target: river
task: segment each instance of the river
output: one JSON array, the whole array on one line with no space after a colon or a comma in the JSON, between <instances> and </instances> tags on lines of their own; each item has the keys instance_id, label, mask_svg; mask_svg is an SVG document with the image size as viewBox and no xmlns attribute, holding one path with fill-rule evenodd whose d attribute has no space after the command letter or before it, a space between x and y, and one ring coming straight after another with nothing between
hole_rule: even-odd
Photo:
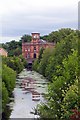
<instances>
[{"instance_id":1,"label":"river","mask_svg":"<svg viewBox=\"0 0 80 120\"><path fill-rule=\"evenodd\" d=\"M10 117L11 118L35 118L40 116L33 114L34 110L35 107L36 109L36 106L42 102L45 102L45 98L43 96L46 92L47 94L47 85L48 81L41 75L38 73L34 71L27 71L25 68L18 76L16 80L16 87L15 87L13 92L14 96L14 101L9 103L10 108L12 111Z\"/></svg>"}]
</instances>

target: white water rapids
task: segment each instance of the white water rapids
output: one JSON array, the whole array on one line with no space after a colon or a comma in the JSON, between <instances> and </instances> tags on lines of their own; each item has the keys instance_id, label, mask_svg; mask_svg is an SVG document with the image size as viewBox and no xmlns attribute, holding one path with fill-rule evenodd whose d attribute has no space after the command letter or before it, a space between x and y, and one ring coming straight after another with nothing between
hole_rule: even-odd
<instances>
[{"instance_id":1,"label":"white water rapids","mask_svg":"<svg viewBox=\"0 0 80 120\"><path fill-rule=\"evenodd\" d=\"M11 118L35 118L39 116L37 115L35 115L30 112L33 112L33 110L37 105L38 104L42 103L40 102L45 102L45 100L42 95L42 94L47 93L47 83L48 83L47 81L43 76L36 72L32 71L27 71L25 68L18 76L18 78L16 80L16 87L15 87L13 92L14 96L14 102L12 102L10 103L10 107L12 110L10 117ZM28 90L25 90L20 86L23 80L27 80L28 79L32 81L32 85L34 86L33 92L35 92L35 91L40 94L40 100L36 101L34 100L33 102L32 97L32 91Z\"/></svg>"}]
</instances>

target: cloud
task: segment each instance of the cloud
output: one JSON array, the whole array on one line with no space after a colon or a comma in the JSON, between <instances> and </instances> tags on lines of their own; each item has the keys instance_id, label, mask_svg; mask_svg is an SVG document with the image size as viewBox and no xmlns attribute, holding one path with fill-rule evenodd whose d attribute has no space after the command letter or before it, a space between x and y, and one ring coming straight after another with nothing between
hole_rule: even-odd
<instances>
[{"instance_id":1,"label":"cloud","mask_svg":"<svg viewBox=\"0 0 80 120\"><path fill-rule=\"evenodd\" d=\"M2 36L0 38L0 43L3 43L8 42L13 40L18 41L21 39L21 36L15 36L17 37L11 36L13 37L9 36L11 37L4 36L6 37Z\"/></svg>"},{"instance_id":2,"label":"cloud","mask_svg":"<svg viewBox=\"0 0 80 120\"><path fill-rule=\"evenodd\" d=\"M14 37L17 38L17 36L20 36L24 34L31 34L29 33L37 31L40 32L42 34L47 34L53 30L60 29L58 28L65 27L69 27L78 29L77 28L77 22L78 17L77 12L78 0L55 0L57 1L53 0L19 0L3 0L2 2L1 0L0 8L3 10L1 11L0 12L1 17L2 15L2 19L0 19L0 20L2 24L2 31L0 31L0 36L2 35L3 38L7 37L9 39ZM4 40L6 41L8 39Z\"/></svg>"}]
</instances>

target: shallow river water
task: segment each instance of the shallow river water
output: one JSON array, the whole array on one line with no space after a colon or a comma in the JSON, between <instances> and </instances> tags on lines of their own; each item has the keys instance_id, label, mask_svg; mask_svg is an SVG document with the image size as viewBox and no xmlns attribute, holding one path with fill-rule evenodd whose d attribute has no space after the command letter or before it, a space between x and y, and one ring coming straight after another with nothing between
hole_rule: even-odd
<instances>
[{"instance_id":1,"label":"shallow river water","mask_svg":"<svg viewBox=\"0 0 80 120\"><path fill-rule=\"evenodd\" d=\"M38 73L34 71L27 71L25 68L18 76L16 80L16 87L15 87L13 92L14 96L14 102L11 102L10 105L10 109L12 109L12 111L10 117L11 118L35 118L40 116L32 114L33 110L37 105L38 104L42 103L40 102L45 102L45 100L43 96L44 93L47 93L47 83L48 83L46 79L41 75ZM26 85L24 84L25 82L26 84Z\"/></svg>"}]
</instances>

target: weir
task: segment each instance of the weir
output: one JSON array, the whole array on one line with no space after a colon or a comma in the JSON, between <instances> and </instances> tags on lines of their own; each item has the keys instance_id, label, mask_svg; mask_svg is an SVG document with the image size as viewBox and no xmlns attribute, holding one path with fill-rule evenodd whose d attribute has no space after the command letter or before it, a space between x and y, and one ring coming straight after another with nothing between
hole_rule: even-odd
<instances>
[{"instance_id":1,"label":"weir","mask_svg":"<svg viewBox=\"0 0 80 120\"><path fill-rule=\"evenodd\" d=\"M21 119L25 118L29 119L30 118L37 118L39 117L38 113L35 113L35 110L38 104L45 103L46 101L44 97L44 94L48 93L47 92L47 86L48 82L43 76L38 73L34 71L27 71L25 68L18 76L18 77L16 81L16 85L13 92L14 94L14 102L12 103L10 103L10 109L12 109L11 116L10 114L10 119L17 118L15 119L19 118L23 118Z\"/></svg>"}]
</instances>

